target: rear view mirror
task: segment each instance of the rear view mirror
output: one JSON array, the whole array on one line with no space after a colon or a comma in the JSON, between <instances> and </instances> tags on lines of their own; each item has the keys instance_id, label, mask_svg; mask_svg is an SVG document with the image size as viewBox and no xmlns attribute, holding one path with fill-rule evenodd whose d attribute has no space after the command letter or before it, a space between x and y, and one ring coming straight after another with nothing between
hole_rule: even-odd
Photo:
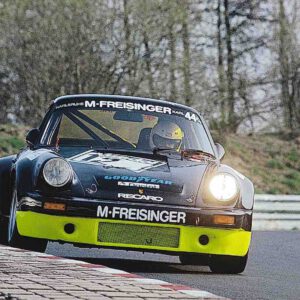
<instances>
[{"instance_id":1,"label":"rear view mirror","mask_svg":"<svg viewBox=\"0 0 300 300\"><path fill-rule=\"evenodd\" d=\"M131 111L127 111L121 110L123 111L117 111L114 115L113 119L116 120L122 121L135 122L143 122L143 115L140 113Z\"/></svg>"},{"instance_id":2,"label":"rear view mirror","mask_svg":"<svg viewBox=\"0 0 300 300\"><path fill-rule=\"evenodd\" d=\"M217 154L217 158L220 160L223 159L223 158L225 154L225 150L223 146L221 144L217 143L215 145Z\"/></svg>"},{"instance_id":3,"label":"rear view mirror","mask_svg":"<svg viewBox=\"0 0 300 300\"><path fill-rule=\"evenodd\" d=\"M27 133L26 137L26 141L28 146L31 147L35 145L39 137L40 133L39 129L35 128L33 129L32 129Z\"/></svg>"}]
</instances>

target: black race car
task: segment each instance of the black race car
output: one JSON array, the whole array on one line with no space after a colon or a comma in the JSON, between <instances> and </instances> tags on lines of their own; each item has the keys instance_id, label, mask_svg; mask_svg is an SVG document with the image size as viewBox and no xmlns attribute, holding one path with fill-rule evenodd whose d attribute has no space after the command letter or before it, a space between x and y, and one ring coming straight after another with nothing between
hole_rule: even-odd
<instances>
[{"instance_id":1,"label":"black race car","mask_svg":"<svg viewBox=\"0 0 300 300\"><path fill-rule=\"evenodd\" d=\"M83 247L103 247L164 253L178 255L183 264L208 264L213 272L230 273L241 273L246 265L251 236L251 228L254 191L253 185L246 177L220 162L224 154L223 146L214 143L207 127L198 112L183 105L157 100L133 97L101 95L74 95L56 98L52 104L39 128L30 130L26 138L28 146L17 155L0 158L0 202L1 218L0 239L2 243L37 251L44 251L49 240L72 244Z\"/></svg>"}]
</instances>

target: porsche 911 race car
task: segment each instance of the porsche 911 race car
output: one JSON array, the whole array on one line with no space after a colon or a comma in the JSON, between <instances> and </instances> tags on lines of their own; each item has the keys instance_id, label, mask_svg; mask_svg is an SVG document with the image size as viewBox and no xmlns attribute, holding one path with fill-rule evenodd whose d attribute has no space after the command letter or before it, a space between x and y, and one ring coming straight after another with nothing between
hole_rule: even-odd
<instances>
[{"instance_id":1,"label":"porsche 911 race car","mask_svg":"<svg viewBox=\"0 0 300 300\"><path fill-rule=\"evenodd\" d=\"M0 202L1 220L0 237L1 243L30 250L45 251L48 241L57 241L83 247L101 247L162 253L178 255L182 263L197 265L207 264L214 273L240 273L245 269L250 242L254 189L250 180L235 170L220 162L225 153L221 144L215 144L204 121L197 111L186 106L164 101L134 97L99 95L72 95L60 97L54 100L39 128L31 130L26 137L27 145L18 155L0 158Z\"/></svg>"}]
</instances>

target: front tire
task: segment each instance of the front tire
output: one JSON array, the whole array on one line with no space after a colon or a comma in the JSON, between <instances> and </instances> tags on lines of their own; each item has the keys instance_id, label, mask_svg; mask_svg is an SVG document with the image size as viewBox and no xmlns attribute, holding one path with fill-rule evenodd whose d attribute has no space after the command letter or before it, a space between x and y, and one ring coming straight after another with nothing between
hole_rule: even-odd
<instances>
[{"instance_id":1,"label":"front tire","mask_svg":"<svg viewBox=\"0 0 300 300\"><path fill-rule=\"evenodd\" d=\"M7 236L8 230L8 218L2 215L0 217L0 244L8 246L8 240Z\"/></svg>"},{"instance_id":2,"label":"front tire","mask_svg":"<svg viewBox=\"0 0 300 300\"><path fill-rule=\"evenodd\" d=\"M180 262L184 265L190 265L199 266L208 265L208 262L209 256L204 254L197 254L191 253L193 254L185 253L184 253L179 256Z\"/></svg>"},{"instance_id":3,"label":"front tire","mask_svg":"<svg viewBox=\"0 0 300 300\"><path fill-rule=\"evenodd\" d=\"M210 259L209 265L210 269L213 273L226 274L235 274L242 273L245 269L247 262L248 254L242 257L236 256L216 255L212 255Z\"/></svg>"},{"instance_id":4,"label":"front tire","mask_svg":"<svg viewBox=\"0 0 300 300\"><path fill-rule=\"evenodd\" d=\"M8 223L7 228L7 237L8 245L15 247L38 252L43 252L46 250L47 244L47 240L42 239L38 239L29 237L21 236L18 231L16 221L16 216L18 201L18 197L16 188L14 188L12 194L12 198L11 203Z\"/></svg>"}]
</instances>

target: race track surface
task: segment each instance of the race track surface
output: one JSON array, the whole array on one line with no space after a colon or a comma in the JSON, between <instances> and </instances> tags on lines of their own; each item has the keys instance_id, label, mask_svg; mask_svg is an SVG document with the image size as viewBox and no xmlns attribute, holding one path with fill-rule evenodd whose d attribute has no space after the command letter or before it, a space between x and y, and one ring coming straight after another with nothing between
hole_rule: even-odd
<instances>
[{"instance_id":1,"label":"race track surface","mask_svg":"<svg viewBox=\"0 0 300 300\"><path fill-rule=\"evenodd\" d=\"M100 264L138 274L146 277L164 280L176 284L181 284L208 291L215 294L233 299L290 299L295 300L300 299L300 231L293 232L254 232L251 247L248 264L245 272L240 275L215 275L210 272L208 267L203 267L181 266L177 257L157 254L130 252L114 250L84 249L76 248L70 245L60 245L56 243L50 243L47 249L47 253L68 257L79 258L93 263Z\"/></svg>"}]
</instances>

